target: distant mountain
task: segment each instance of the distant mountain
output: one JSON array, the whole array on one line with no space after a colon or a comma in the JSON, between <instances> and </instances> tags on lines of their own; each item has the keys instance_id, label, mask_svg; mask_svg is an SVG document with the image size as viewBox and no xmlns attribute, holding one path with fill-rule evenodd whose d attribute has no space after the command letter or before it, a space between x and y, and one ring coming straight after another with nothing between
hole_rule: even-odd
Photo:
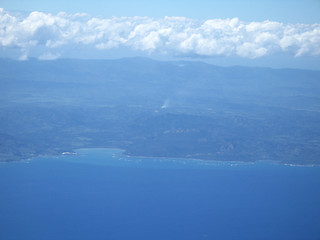
<instances>
[{"instance_id":1,"label":"distant mountain","mask_svg":"<svg viewBox=\"0 0 320 240\"><path fill-rule=\"evenodd\" d=\"M125 149L127 154L144 156L183 157L212 160L245 161L270 160L298 164L320 164L320 71L285 69L234 67L219 67L200 62L177 61L173 62L163 62L142 58L127 58L116 60L79 60L65 59L50 61L41 61L34 59L19 61L0 59L0 157L2 161L17 160L43 154L55 154L81 147L116 147Z\"/></svg>"}]
</instances>

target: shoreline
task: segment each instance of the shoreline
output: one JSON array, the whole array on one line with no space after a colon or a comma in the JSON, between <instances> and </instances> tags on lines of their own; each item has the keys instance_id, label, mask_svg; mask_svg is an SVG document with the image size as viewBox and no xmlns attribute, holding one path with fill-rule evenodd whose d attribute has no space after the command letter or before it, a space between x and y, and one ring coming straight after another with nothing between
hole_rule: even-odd
<instances>
[{"instance_id":1,"label":"shoreline","mask_svg":"<svg viewBox=\"0 0 320 240\"><path fill-rule=\"evenodd\" d=\"M104 147L92 147L86 148L79 148L67 151L62 152L58 152L54 154L41 154L27 157L19 159L9 160L1 160L0 163L24 162L29 162L34 159L43 157L46 158L57 158L67 156L73 156L82 155L78 151L87 150L99 150L97 149L106 150L114 150L119 151L122 157L129 159L134 159L138 160L139 159L143 160L150 159L157 159L163 161L170 159L176 161L195 161L203 163L210 165L216 165L214 164L220 165L227 164L232 166L239 165L250 165L260 163L266 163L272 165L279 165L293 167L320 167L320 163L318 164L314 164L292 163L284 162L273 160L259 160L251 161L237 160L233 161L227 160L211 160L198 158L178 157L171 156L167 157L155 156L131 155L127 153L125 149L110 147L112 148Z\"/></svg>"},{"instance_id":2,"label":"shoreline","mask_svg":"<svg viewBox=\"0 0 320 240\"><path fill-rule=\"evenodd\" d=\"M112 147L111 148L105 147L100 147L96 148L83 148L73 149L69 155L79 155L78 151L85 150L103 149L108 150L114 150L119 151L123 158L124 157L130 159L140 159L144 160L151 159L157 159L162 160L164 161L169 159L177 161L195 161L210 164L218 164L239 165L250 165L260 163L266 163L272 165L279 165L293 167L320 167L320 163L318 164L308 164L290 163L273 160L267 160L243 161L245 160L238 161L216 160L212 159L212 160L198 158L178 157L171 156L167 157L155 156L131 155L127 153L125 149L118 148ZM62 154L59 156L67 156Z\"/></svg>"}]
</instances>

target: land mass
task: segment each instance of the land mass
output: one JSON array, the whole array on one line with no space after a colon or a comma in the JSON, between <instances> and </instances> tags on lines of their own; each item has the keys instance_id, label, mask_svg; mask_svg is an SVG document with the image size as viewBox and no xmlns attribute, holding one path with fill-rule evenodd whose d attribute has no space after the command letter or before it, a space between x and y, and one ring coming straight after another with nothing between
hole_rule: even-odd
<instances>
[{"instance_id":1,"label":"land mass","mask_svg":"<svg viewBox=\"0 0 320 240\"><path fill-rule=\"evenodd\" d=\"M50 61L40 61L33 59L25 61L17 61L0 58L0 161L8 161L19 160L40 155L54 155L72 151L77 148L104 147L113 147L125 149L125 154L134 156L177 157L225 161L246 161L269 160L292 164L320 164L320 72L307 70L234 67L219 67L200 62L185 62L181 61L163 62L142 58L130 58L115 60L79 60L65 59Z\"/></svg>"}]
</instances>

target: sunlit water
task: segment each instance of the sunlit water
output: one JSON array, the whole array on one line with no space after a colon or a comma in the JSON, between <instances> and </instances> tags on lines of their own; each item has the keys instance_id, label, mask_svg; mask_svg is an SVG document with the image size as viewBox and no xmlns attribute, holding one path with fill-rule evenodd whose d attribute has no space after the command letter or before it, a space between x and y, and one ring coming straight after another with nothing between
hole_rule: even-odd
<instances>
[{"instance_id":1,"label":"sunlit water","mask_svg":"<svg viewBox=\"0 0 320 240\"><path fill-rule=\"evenodd\" d=\"M0 163L0 239L38 240L55 239L71 239L80 240L84 239L125 240L135 239L142 240L162 240L241 239L300 239L320 239L320 167L295 167L263 162L253 164L212 162L196 160L128 157L123 155L121 150L113 149L82 149L77 151L77 155L65 155L58 157L41 157L28 161Z\"/></svg>"}]
</instances>

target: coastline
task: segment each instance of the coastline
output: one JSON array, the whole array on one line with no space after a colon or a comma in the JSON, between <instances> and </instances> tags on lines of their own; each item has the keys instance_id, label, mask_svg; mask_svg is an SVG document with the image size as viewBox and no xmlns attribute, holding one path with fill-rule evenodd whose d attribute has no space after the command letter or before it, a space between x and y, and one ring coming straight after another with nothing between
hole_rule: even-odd
<instances>
[{"instance_id":1,"label":"coastline","mask_svg":"<svg viewBox=\"0 0 320 240\"><path fill-rule=\"evenodd\" d=\"M28 157L18 160L0 161L4 163L13 162L17 162L24 161L22 162L31 161L34 159L51 157L54 158L79 156L88 154L87 151L113 151L113 156L118 155L120 159L123 158L129 161L137 161L141 160L143 161L150 160L152 161L156 160L160 162L165 161L176 161L182 163L186 161L193 161L199 163L203 165L227 165L232 166L245 165L262 164L266 163L268 165L279 165L291 167L320 167L320 164L308 164L292 163L284 162L273 160L267 160L245 161L240 160L236 161L212 160L198 158L178 157L147 156L139 155L139 156L128 154L125 149L110 147L112 148L97 147L99 148L79 148L67 151L62 152L58 152L54 154L41 154L37 156Z\"/></svg>"},{"instance_id":2,"label":"coastline","mask_svg":"<svg viewBox=\"0 0 320 240\"><path fill-rule=\"evenodd\" d=\"M176 161L182 163L186 161L194 161L203 165L227 165L232 166L245 165L262 164L266 163L268 165L279 165L291 167L320 167L320 163L318 164L312 164L294 163L272 160L257 160L253 161L237 160L233 161L225 160L211 160L198 158L180 157L171 156L167 157L161 156L154 156L132 155L127 153L125 149L118 148L112 147L86 147L82 148L78 148L62 152L57 152L53 154L41 154L37 155L31 154L34 156L27 156L19 159L7 160L1 160L0 163L23 162L29 162L35 159L44 158L53 158L68 157L86 155L88 154L87 151L94 151L98 150L105 151L113 151L117 154L113 154L113 157L118 154L120 159L125 159L128 161L137 161L141 160L144 161L148 160L152 161L156 160L160 162L165 161Z\"/></svg>"}]
</instances>

